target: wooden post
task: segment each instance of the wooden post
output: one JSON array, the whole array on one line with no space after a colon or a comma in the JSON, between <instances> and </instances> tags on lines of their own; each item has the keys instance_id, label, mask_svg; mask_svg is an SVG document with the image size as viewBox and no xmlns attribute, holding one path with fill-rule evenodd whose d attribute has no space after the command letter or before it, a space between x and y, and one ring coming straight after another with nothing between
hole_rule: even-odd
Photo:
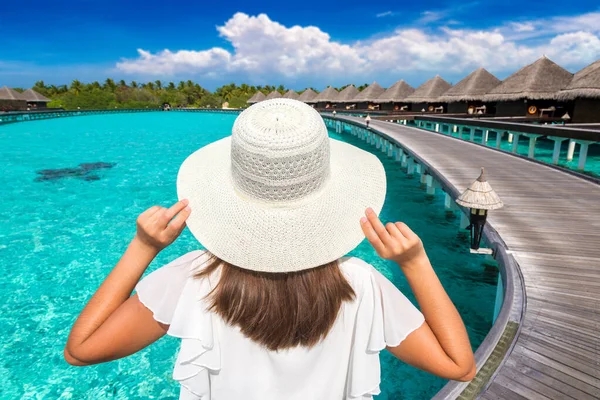
<instances>
[{"instance_id":1,"label":"wooden post","mask_svg":"<svg viewBox=\"0 0 600 400\"><path fill-rule=\"evenodd\" d=\"M482 139L481 143L485 145L486 144L487 144L489 132L490 131L486 129L483 133L482 135Z\"/></svg>"},{"instance_id":2,"label":"wooden post","mask_svg":"<svg viewBox=\"0 0 600 400\"><path fill-rule=\"evenodd\" d=\"M474 142L475 140L475 131L474 127L470 126L469 128L470 134L470 141Z\"/></svg>"}]
</instances>

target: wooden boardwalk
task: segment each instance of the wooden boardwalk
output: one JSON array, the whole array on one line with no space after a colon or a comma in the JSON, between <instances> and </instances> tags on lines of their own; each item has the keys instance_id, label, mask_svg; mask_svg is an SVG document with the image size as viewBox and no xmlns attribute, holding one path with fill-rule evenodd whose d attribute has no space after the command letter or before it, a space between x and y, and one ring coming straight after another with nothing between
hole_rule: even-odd
<instances>
[{"instance_id":1,"label":"wooden boardwalk","mask_svg":"<svg viewBox=\"0 0 600 400\"><path fill-rule=\"evenodd\" d=\"M370 126L393 138L405 148L417 154L439 172L461 192L478 176L480 167L485 167L488 180L504 202L505 208L490 213L489 221L499 234L519 264L524 279L526 299L526 308L519 335L515 345L480 398L485 399L570 399L585 400L600 399L600 185L588 181L552 168L472 143L449 137L441 134L381 121L372 121ZM362 123L358 118L347 118Z\"/></svg>"}]
</instances>

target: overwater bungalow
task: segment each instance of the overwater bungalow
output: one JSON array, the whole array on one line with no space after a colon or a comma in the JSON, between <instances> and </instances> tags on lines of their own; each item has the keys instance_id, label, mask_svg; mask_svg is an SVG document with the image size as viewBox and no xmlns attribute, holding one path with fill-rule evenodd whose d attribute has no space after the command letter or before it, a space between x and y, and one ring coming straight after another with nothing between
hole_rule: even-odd
<instances>
[{"instance_id":1,"label":"overwater bungalow","mask_svg":"<svg viewBox=\"0 0 600 400\"><path fill-rule=\"evenodd\" d=\"M439 98L440 102L448 103L448 113L495 114L495 103L483 102L485 95L500 84L500 80L483 68L479 68L458 83L449 89L444 95Z\"/></svg>"},{"instance_id":2,"label":"overwater bungalow","mask_svg":"<svg viewBox=\"0 0 600 400\"><path fill-rule=\"evenodd\" d=\"M282 98L283 96L280 92L276 91L272 91L266 96L265 100L269 100L278 98Z\"/></svg>"},{"instance_id":3,"label":"overwater bungalow","mask_svg":"<svg viewBox=\"0 0 600 400\"><path fill-rule=\"evenodd\" d=\"M47 105L51 100L37 92L32 89L26 89L21 95L27 102L27 107L35 109L43 108L47 108Z\"/></svg>"},{"instance_id":4,"label":"overwater bungalow","mask_svg":"<svg viewBox=\"0 0 600 400\"><path fill-rule=\"evenodd\" d=\"M409 96L414 93L415 89L403 80L400 80L382 93L374 102L380 104L380 109L388 111L407 111L410 109L410 105L404 100Z\"/></svg>"},{"instance_id":5,"label":"overwater bungalow","mask_svg":"<svg viewBox=\"0 0 600 400\"><path fill-rule=\"evenodd\" d=\"M335 88L330 86L324 90L316 96L313 100L316 104L316 108L333 109L338 99L339 93Z\"/></svg>"},{"instance_id":6,"label":"overwater bungalow","mask_svg":"<svg viewBox=\"0 0 600 400\"><path fill-rule=\"evenodd\" d=\"M286 98L293 99L297 100L299 97L298 93L292 90L288 90L283 96L283 98Z\"/></svg>"},{"instance_id":7,"label":"overwater bungalow","mask_svg":"<svg viewBox=\"0 0 600 400\"><path fill-rule=\"evenodd\" d=\"M22 94L6 86L0 88L0 111L10 111L27 110L27 102Z\"/></svg>"},{"instance_id":8,"label":"overwater bungalow","mask_svg":"<svg viewBox=\"0 0 600 400\"><path fill-rule=\"evenodd\" d=\"M366 88L361 91L353 100L356 104L356 109L367 110L379 110L380 104L376 102L379 97L385 92L385 89L376 82L374 82Z\"/></svg>"},{"instance_id":9,"label":"overwater bungalow","mask_svg":"<svg viewBox=\"0 0 600 400\"><path fill-rule=\"evenodd\" d=\"M257 91L251 98L247 100L248 105L249 104L252 104L265 100L266 97L265 94L259 91Z\"/></svg>"},{"instance_id":10,"label":"overwater bungalow","mask_svg":"<svg viewBox=\"0 0 600 400\"><path fill-rule=\"evenodd\" d=\"M357 88L353 85L349 85L339 92L337 101L335 107L338 109L343 109L350 110L356 108L356 104L353 99L360 93Z\"/></svg>"},{"instance_id":11,"label":"overwater bungalow","mask_svg":"<svg viewBox=\"0 0 600 400\"><path fill-rule=\"evenodd\" d=\"M571 121L580 123L591 122L600 122L600 59L575 74L570 84L564 89L559 92L557 98L561 101L572 102L572 110Z\"/></svg>"},{"instance_id":12,"label":"overwater bungalow","mask_svg":"<svg viewBox=\"0 0 600 400\"><path fill-rule=\"evenodd\" d=\"M411 107L410 111L417 112L425 111L426 112L447 112L447 103L442 102L438 99L447 92L451 87L453 86L438 75L437 75L417 88L410 96L406 97L406 102L411 103Z\"/></svg>"},{"instance_id":13,"label":"overwater bungalow","mask_svg":"<svg viewBox=\"0 0 600 400\"><path fill-rule=\"evenodd\" d=\"M316 98L318 94L313 90L310 88L308 88L305 90L299 95L298 100L304 102L308 104L312 104L315 103L314 99Z\"/></svg>"},{"instance_id":14,"label":"overwater bungalow","mask_svg":"<svg viewBox=\"0 0 600 400\"><path fill-rule=\"evenodd\" d=\"M545 56L526 66L507 78L499 85L494 88L483 99L488 102L496 102L496 116L539 117L543 116L556 117L562 117L567 111L565 103L558 100L557 95L559 91L566 88L572 82L573 74L553 62Z\"/></svg>"}]
</instances>

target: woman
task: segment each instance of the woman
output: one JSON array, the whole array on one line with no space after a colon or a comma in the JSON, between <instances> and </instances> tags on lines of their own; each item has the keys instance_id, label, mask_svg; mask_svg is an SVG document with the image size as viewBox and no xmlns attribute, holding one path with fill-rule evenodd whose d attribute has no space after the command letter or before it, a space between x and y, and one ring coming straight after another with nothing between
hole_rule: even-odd
<instances>
[{"instance_id":1,"label":"woman","mask_svg":"<svg viewBox=\"0 0 600 400\"><path fill-rule=\"evenodd\" d=\"M81 366L114 360L135 353L167 334L183 339L172 376L181 383L181 399L367 399L379 393L380 375L379 352L384 349L409 364L444 378L467 381L474 377L475 365L466 330L459 315L439 281L416 234L401 222L384 224L377 218L385 197L385 172L378 158L349 144L329 139L324 122L315 109L291 99L276 99L257 103L239 115L233 127L232 136L202 147L183 162L177 178L178 202L168 209L153 206L138 217L136 234L125 253L87 305L73 327L63 354L69 363ZM403 271L419 303L421 311L373 267L359 259L343 257L366 237L381 257L396 262ZM186 225L207 251L193 251L139 280L154 257L177 238Z\"/></svg>"},{"instance_id":2,"label":"woman","mask_svg":"<svg viewBox=\"0 0 600 400\"><path fill-rule=\"evenodd\" d=\"M370 123L371 119L370 114L367 114L366 119L365 117L365 121L367 129L369 128Z\"/></svg>"}]
</instances>

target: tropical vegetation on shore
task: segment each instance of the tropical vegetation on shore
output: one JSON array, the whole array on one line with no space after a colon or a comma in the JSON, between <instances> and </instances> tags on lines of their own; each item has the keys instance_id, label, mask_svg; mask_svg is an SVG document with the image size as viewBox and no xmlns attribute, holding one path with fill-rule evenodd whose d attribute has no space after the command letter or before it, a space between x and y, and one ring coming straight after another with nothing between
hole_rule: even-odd
<instances>
[{"instance_id":1,"label":"tropical vegetation on shore","mask_svg":"<svg viewBox=\"0 0 600 400\"><path fill-rule=\"evenodd\" d=\"M52 100L48 104L48 108L81 109L143 108L155 108L167 103L174 107L197 107L220 108L226 102L230 108L239 108L247 106L247 100L259 90L266 95L274 91L279 91L282 95L289 89L282 85L276 86L269 85L259 86L244 84L238 85L234 83L224 85L211 92L192 80L173 82L164 82L160 80L143 83L135 81L127 82L123 80L118 81L108 78L102 83L98 82L84 83L78 80L72 81L70 85L59 85L47 84L43 81L36 82L32 89ZM368 85L364 84L357 88L361 90ZM341 90L349 85L345 85L335 89ZM16 91L23 91L17 87Z\"/></svg>"}]
</instances>

